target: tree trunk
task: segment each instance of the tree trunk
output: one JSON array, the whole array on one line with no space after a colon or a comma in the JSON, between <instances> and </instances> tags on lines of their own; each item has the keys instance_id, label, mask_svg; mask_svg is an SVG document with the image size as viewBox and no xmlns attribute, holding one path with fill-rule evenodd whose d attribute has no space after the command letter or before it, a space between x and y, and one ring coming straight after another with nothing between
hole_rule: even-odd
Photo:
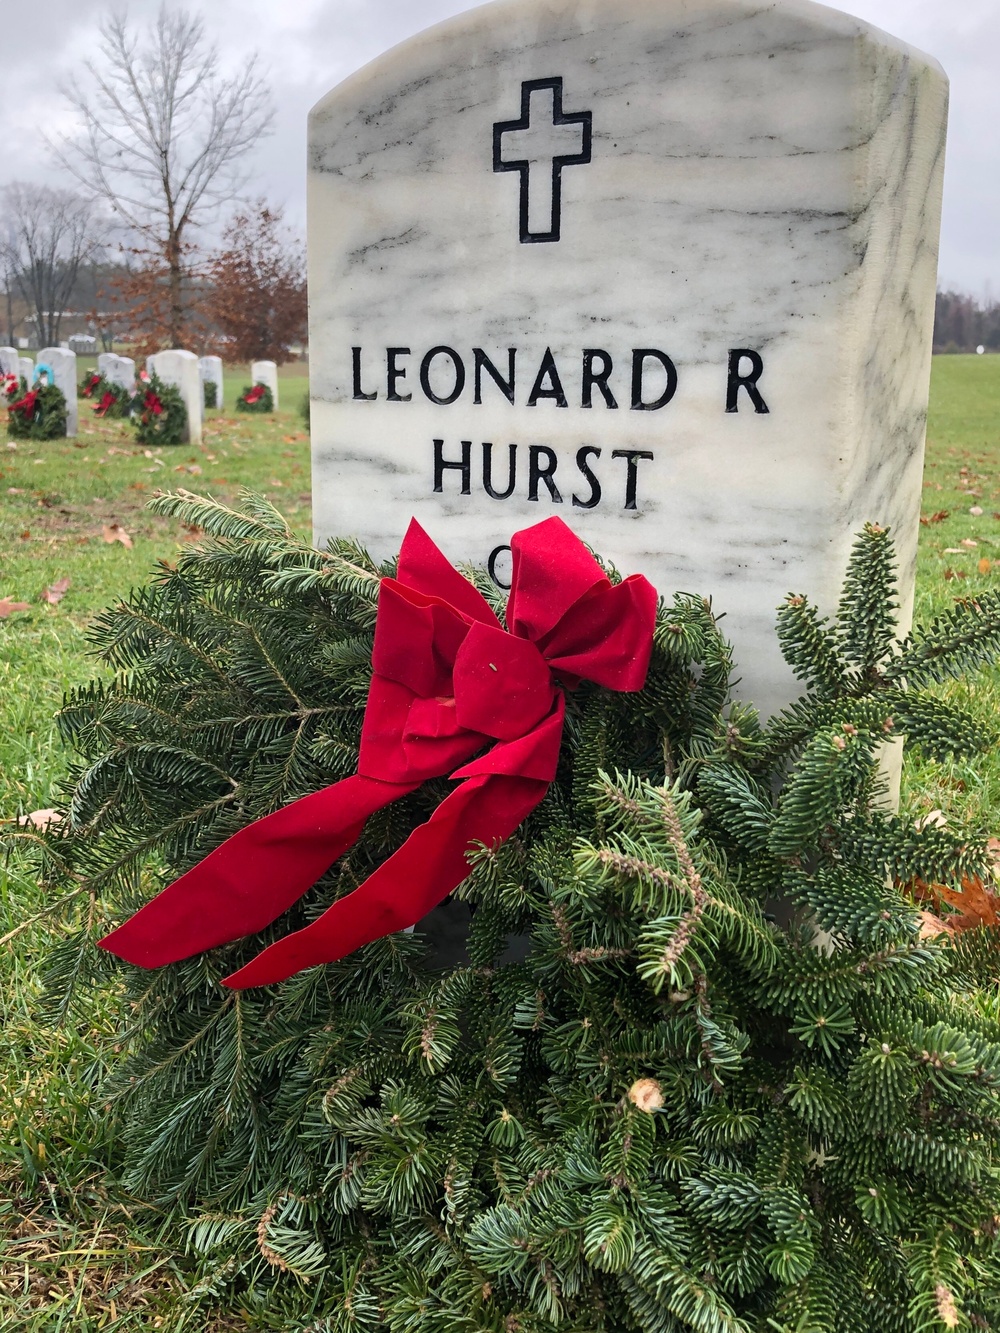
<instances>
[{"instance_id":1,"label":"tree trunk","mask_svg":"<svg viewBox=\"0 0 1000 1333\"><path fill-rule=\"evenodd\" d=\"M182 347L184 319L183 296L182 250L179 232L172 232L167 242L166 253L169 276L169 322L171 347Z\"/></svg>"}]
</instances>

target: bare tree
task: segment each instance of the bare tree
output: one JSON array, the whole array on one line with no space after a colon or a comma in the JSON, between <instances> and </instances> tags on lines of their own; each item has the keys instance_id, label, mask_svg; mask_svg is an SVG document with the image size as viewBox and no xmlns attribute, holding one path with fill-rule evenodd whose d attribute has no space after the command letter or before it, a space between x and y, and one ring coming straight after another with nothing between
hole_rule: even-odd
<instances>
[{"instance_id":1,"label":"bare tree","mask_svg":"<svg viewBox=\"0 0 1000 1333\"><path fill-rule=\"evenodd\" d=\"M154 24L140 32L130 29L125 13L112 14L100 26L100 59L86 63L90 85L72 84L66 92L83 123L79 139L66 139L56 150L60 160L86 189L108 202L120 221L141 239L151 272L162 272L168 289L168 328L171 342L178 346L185 324L186 289L194 231L210 211L235 198L246 181L239 163L270 127L272 114L269 86L258 76L255 56L232 78L220 74L218 49L207 41L202 21L190 12L161 8Z\"/></svg>"},{"instance_id":2,"label":"bare tree","mask_svg":"<svg viewBox=\"0 0 1000 1333\"><path fill-rule=\"evenodd\" d=\"M0 189L0 262L6 275L8 300L15 291L33 313L40 346L57 344L63 311L75 289L83 267L99 259L106 243L106 230L92 200L68 190L15 181Z\"/></svg>"}]
</instances>

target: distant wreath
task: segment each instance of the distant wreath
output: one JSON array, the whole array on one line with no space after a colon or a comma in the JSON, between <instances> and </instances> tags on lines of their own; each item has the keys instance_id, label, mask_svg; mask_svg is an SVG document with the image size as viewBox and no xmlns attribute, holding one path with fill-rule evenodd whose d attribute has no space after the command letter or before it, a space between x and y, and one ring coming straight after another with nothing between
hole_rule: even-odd
<instances>
[{"instance_id":1,"label":"distant wreath","mask_svg":"<svg viewBox=\"0 0 1000 1333\"><path fill-rule=\"evenodd\" d=\"M218 407L218 386L216 382L211 380L205 380L203 385L204 401L204 407L207 409L214 409Z\"/></svg>"},{"instance_id":2,"label":"distant wreath","mask_svg":"<svg viewBox=\"0 0 1000 1333\"><path fill-rule=\"evenodd\" d=\"M272 413L274 409L274 404L272 391L268 386L261 383L257 383L252 386L248 386L239 397L236 404L237 410L245 412Z\"/></svg>"},{"instance_id":3,"label":"distant wreath","mask_svg":"<svg viewBox=\"0 0 1000 1333\"><path fill-rule=\"evenodd\" d=\"M13 438L34 439L51 439L65 436L67 425L67 403L62 391L43 377L29 391L26 386L23 395L8 407L8 432Z\"/></svg>"},{"instance_id":4,"label":"distant wreath","mask_svg":"<svg viewBox=\"0 0 1000 1333\"><path fill-rule=\"evenodd\" d=\"M124 386L111 380L96 371L87 375L80 385L80 396L93 401L95 416L113 418L128 418L134 409L134 395Z\"/></svg>"},{"instance_id":5,"label":"distant wreath","mask_svg":"<svg viewBox=\"0 0 1000 1333\"><path fill-rule=\"evenodd\" d=\"M182 442L187 423L187 414L180 392L175 386L165 383L154 374L147 380L143 377L132 406L132 419L137 443L148 445L174 445Z\"/></svg>"}]
</instances>

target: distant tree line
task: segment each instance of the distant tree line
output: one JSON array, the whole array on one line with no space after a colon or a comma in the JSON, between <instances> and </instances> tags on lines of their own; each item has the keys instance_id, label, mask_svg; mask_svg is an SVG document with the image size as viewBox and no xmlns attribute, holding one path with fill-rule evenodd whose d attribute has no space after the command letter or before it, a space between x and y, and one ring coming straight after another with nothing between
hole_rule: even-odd
<instances>
[{"instance_id":1,"label":"distant tree line","mask_svg":"<svg viewBox=\"0 0 1000 1333\"><path fill-rule=\"evenodd\" d=\"M982 303L972 296L954 291L938 291L936 300L934 334L933 340L935 352L948 353L973 352L981 345L988 351L1000 351L1000 302L990 300Z\"/></svg>"},{"instance_id":2,"label":"distant tree line","mask_svg":"<svg viewBox=\"0 0 1000 1333\"><path fill-rule=\"evenodd\" d=\"M271 95L252 58L235 74L227 77L197 15L163 6L151 25L135 26L124 13L112 13L99 24L100 60L84 63L84 79L66 89L79 129L53 145L57 159L76 186L72 190L19 181L0 189L0 277L4 303L0 317L8 343L23 335L38 345L52 345L84 324L108 348L115 341L128 343L137 356L169 347L186 347L236 360L288 360L293 346L307 337L304 247L282 222L281 211L260 198L248 202L245 191L253 176L243 167L248 154L271 126ZM227 204L232 211L215 248L205 245L204 232Z\"/></svg>"}]
</instances>

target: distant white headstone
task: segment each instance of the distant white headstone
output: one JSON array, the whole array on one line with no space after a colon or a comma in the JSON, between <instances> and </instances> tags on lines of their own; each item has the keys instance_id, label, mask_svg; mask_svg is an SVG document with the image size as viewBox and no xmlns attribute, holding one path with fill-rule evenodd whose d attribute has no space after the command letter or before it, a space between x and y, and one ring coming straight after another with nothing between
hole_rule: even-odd
<instances>
[{"instance_id":1,"label":"distant white headstone","mask_svg":"<svg viewBox=\"0 0 1000 1333\"><path fill-rule=\"evenodd\" d=\"M77 376L77 358L75 353L63 347L50 347L39 350L35 366L35 379L39 376L40 368L47 365L53 373L54 382L64 395L67 403L67 436L76 436L78 429Z\"/></svg>"},{"instance_id":2,"label":"distant white headstone","mask_svg":"<svg viewBox=\"0 0 1000 1333\"><path fill-rule=\"evenodd\" d=\"M135 365L134 360L114 353L103 353L97 357L97 364L99 373L112 384L122 386L130 391L134 389L135 377Z\"/></svg>"},{"instance_id":3,"label":"distant white headstone","mask_svg":"<svg viewBox=\"0 0 1000 1333\"><path fill-rule=\"evenodd\" d=\"M18 372L25 380L29 387L33 379L34 369L34 363L31 358L23 357L19 357L19 368Z\"/></svg>"},{"instance_id":4,"label":"distant white headstone","mask_svg":"<svg viewBox=\"0 0 1000 1333\"><path fill-rule=\"evenodd\" d=\"M116 362L111 378L113 382L131 391L134 390L136 378L135 369L135 361L131 358L117 355Z\"/></svg>"},{"instance_id":5,"label":"distant white headstone","mask_svg":"<svg viewBox=\"0 0 1000 1333\"><path fill-rule=\"evenodd\" d=\"M862 21L807 0L505 0L467 12L403 43L347 80L312 109L309 132L309 269L315 538L354 533L381 558L395 551L413 514L452 559L478 562L506 584L511 533L555 512L624 572L645 572L660 590L711 594L736 645L743 695L772 710L800 693L774 639L775 607L793 590L835 607L853 536L867 519L893 526L903 571L903 625L910 615L930 359L947 96L946 80L936 63Z\"/></svg>"},{"instance_id":6,"label":"distant white headstone","mask_svg":"<svg viewBox=\"0 0 1000 1333\"><path fill-rule=\"evenodd\" d=\"M981 344L977 346L976 351L978 355L983 355L985 352L985 346Z\"/></svg>"},{"instance_id":7,"label":"distant white headstone","mask_svg":"<svg viewBox=\"0 0 1000 1333\"><path fill-rule=\"evenodd\" d=\"M274 410L277 411L279 406L278 383L277 365L273 360L254 361L251 365L251 378L252 384L264 384L271 390Z\"/></svg>"},{"instance_id":8,"label":"distant white headstone","mask_svg":"<svg viewBox=\"0 0 1000 1333\"><path fill-rule=\"evenodd\" d=\"M185 438L196 444L200 444L202 439L202 418L203 396L197 356L192 352L179 349L171 349L157 353L147 359L147 368L151 374L155 373L164 383L176 386L179 390L187 412L187 430Z\"/></svg>"},{"instance_id":9,"label":"distant white headstone","mask_svg":"<svg viewBox=\"0 0 1000 1333\"><path fill-rule=\"evenodd\" d=\"M210 382L216 384L216 408L222 408L224 399L223 394L224 385L223 374L223 363L221 358L217 356L204 356L199 359L199 368L203 385Z\"/></svg>"},{"instance_id":10,"label":"distant white headstone","mask_svg":"<svg viewBox=\"0 0 1000 1333\"><path fill-rule=\"evenodd\" d=\"M19 365L20 360L18 352L14 347L0 347L0 375L14 374L19 376L20 372Z\"/></svg>"}]
</instances>

